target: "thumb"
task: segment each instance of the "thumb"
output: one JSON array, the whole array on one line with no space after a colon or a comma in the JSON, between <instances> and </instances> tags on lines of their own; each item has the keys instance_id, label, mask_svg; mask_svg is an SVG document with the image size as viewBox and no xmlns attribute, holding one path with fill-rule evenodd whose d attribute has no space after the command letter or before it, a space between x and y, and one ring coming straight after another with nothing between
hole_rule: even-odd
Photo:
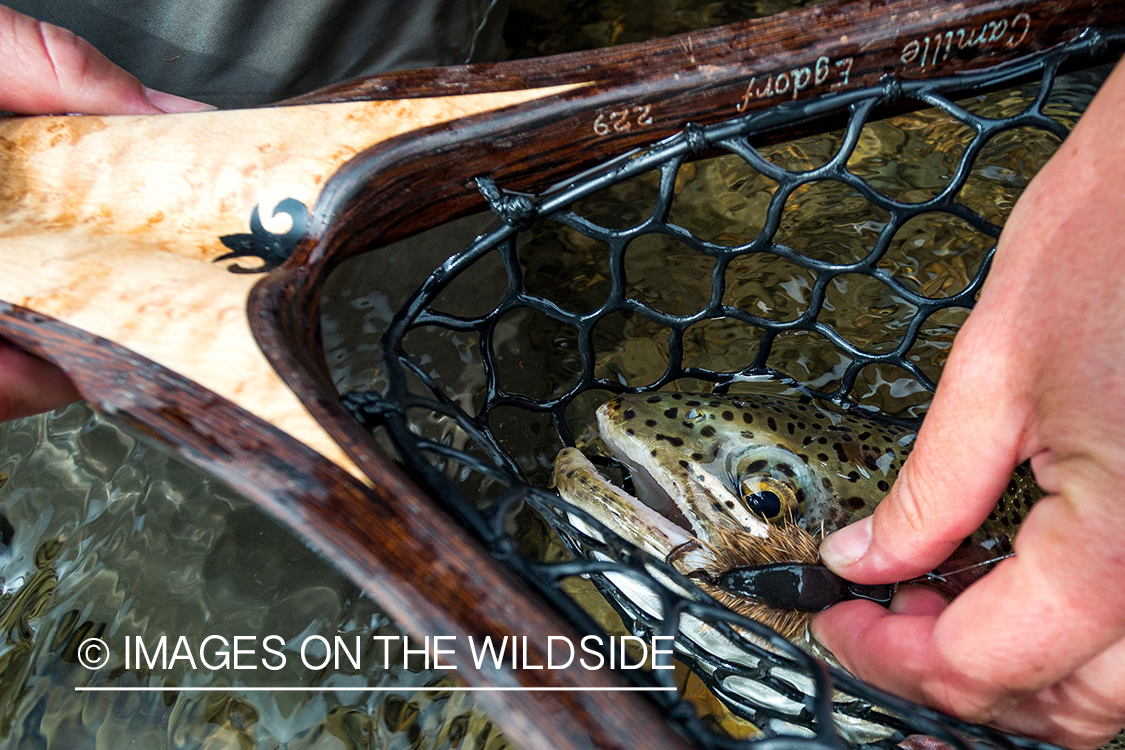
<instances>
[{"instance_id":1,"label":"thumb","mask_svg":"<svg viewBox=\"0 0 1125 750\"><path fill-rule=\"evenodd\" d=\"M885 500L877 507L874 514L828 536L821 546L822 559L829 568L852 581L873 584L904 580L928 572L949 557L963 539L976 530L992 511L1018 463L1027 400L1021 397L1021 384L1004 376L1014 370L1004 366L1003 346L990 334L986 310L978 309L965 325L955 343L941 381L913 449Z\"/></svg>"},{"instance_id":2,"label":"thumb","mask_svg":"<svg viewBox=\"0 0 1125 750\"><path fill-rule=\"evenodd\" d=\"M153 114L213 109L209 105L147 89L132 75L115 65L85 40L66 30L37 20L0 5L0 109L23 114Z\"/></svg>"}]
</instances>

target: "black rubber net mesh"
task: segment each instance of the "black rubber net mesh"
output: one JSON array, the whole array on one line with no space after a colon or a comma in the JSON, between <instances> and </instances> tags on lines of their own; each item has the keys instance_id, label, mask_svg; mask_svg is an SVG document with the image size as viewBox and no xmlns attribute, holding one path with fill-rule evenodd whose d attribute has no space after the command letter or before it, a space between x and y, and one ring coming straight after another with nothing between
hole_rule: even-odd
<instances>
[{"instance_id":1,"label":"black rubber net mesh","mask_svg":"<svg viewBox=\"0 0 1125 750\"><path fill-rule=\"evenodd\" d=\"M440 501L583 632L676 636L676 670L631 670L624 675L636 684L679 688L651 694L701 747L895 745L910 735L931 735L957 745L1041 746L985 728L971 726L874 690L711 599L672 567L627 543L550 490L551 463L561 447L591 441L594 408L614 394L667 390L726 393L786 391L903 424L916 424L929 399L954 334L976 299L1004 219L1030 175L1061 142L1100 80L1097 73L1058 76L1059 67L1103 53L1120 34L1090 31L1073 44L990 70L921 82L886 81L882 86L787 105L713 126L695 127L533 196L511 194L482 175L477 184L502 222L438 265L398 308L386 311L372 387L346 392L344 402ZM845 118L845 128L789 144L755 147L763 135L828 115ZM914 99L922 112L876 121L873 112Z\"/></svg>"}]
</instances>

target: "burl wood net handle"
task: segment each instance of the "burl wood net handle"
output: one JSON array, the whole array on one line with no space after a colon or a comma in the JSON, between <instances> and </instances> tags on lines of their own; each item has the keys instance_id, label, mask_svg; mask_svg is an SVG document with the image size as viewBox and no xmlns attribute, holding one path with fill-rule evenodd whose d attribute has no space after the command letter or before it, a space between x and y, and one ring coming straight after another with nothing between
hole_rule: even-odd
<instances>
[{"instance_id":1,"label":"burl wood net handle","mask_svg":"<svg viewBox=\"0 0 1125 750\"><path fill-rule=\"evenodd\" d=\"M287 432L337 463L351 469L350 462L273 371L254 342L246 312L248 294L261 275L232 272L268 263L252 256L219 261L253 238L254 215L281 237L302 234L305 207L313 206L327 180L358 153L393 136L555 93L550 89L410 100L340 103L166 116L11 118L0 121L0 202L0 299L114 342L178 374ZM279 205L295 207L296 215L273 214Z\"/></svg>"},{"instance_id":2,"label":"burl wood net handle","mask_svg":"<svg viewBox=\"0 0 1125 750\"><path fill-rule=\"evenodd\" d=\"M532 636L528 660L543 664L545 635L575 636L396 469L341 409L326 371L318 335L317 292L328 271L346 257L483 206L472 178L485 174L509 190L535 190L602 160L680 130L689 122L707 124L774 105L800 106L819 94L875 85L889 75L901 80L977 68L1073 39L1087 28L1125 22L1121 2L905 2L833 3L760 21L638 45L534 61L394 74L319 92L282 107L153 117L60 117L0 119L0 335L63 367L92 405L171 447L249 496L331 560L413 635ZM524 748L682 748L683 743L644 701L620 693L484 693L480 701ZM453 656L458 676L470 684L533 687L612 687L621 683L602 672L479 668Z\"/></svg>"}]
</instances>

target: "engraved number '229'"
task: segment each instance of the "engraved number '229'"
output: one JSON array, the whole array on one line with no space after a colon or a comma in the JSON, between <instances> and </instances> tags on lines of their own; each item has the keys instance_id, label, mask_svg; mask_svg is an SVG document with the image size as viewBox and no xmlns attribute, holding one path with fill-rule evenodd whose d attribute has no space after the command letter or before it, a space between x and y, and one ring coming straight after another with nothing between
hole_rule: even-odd
<instances>
[{"instance_id":1,"label":"engraved number '229'","mask_svg":"<svg viewBox=\"0 0 1125 750\"><path fill-rule=\"evenodd\" d=\"M600 114L596 118L593 125L593 131L599 135L606 135L612 132L623 132L631 130L634 124L641 127L652 125L651 105L646 104Z\"/></svg>"}]
</instances>

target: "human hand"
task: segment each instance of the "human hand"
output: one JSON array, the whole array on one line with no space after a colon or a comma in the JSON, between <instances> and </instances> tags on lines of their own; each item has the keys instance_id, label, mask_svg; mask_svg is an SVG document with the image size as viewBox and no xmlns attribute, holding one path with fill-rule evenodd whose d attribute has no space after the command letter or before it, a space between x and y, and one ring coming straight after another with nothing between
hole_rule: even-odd
<instances>
[{"instance_id":1,"label":"human hand","mask_svg":"<svg viewBox=\"0 0 1125 750\"><path fill-rule=\"evenodd\" d=\"M1013 542L1017 553L948 604L934 592L904 586L889 610L857 600L832 607L814 619L813 633L854 674L883 688L966 719L1079 748L1093 748L1109 740L1125 723L1125 143L1120 128L1125 119L1125 65L1118 65L1069 138L1020 198L1002 234L994 263L975 310L959 333L916 445L888 496L873 515L828 537L821 548L825 564L848 579L869 584L905 580L932 569L986 519L1017 465L1030 457L1037 481L1047 494L1031 511Z\"/></svg>"},{"instance_id":2,"label":"human hand","mask_svg":"<svg viewBox=\"0 0 1125 750\"><path fill-rule=\"evenodd\" d=\"M176 113L212 109L210 105L146 88L132 75L115 65L85 40L64 29L36 20L0 5L0 109L20 114L60 114L73 113L107 115Z\"/></svg>"},{"instance_id":3,"label":"human hand","mask_svg":"<svg viewBox=\"0 0 1125 750\"><path fill-rule=\"evenodd\" d=\"M0 5L0 110L24 114L80 113L93 114L153 114L213 109L208 105L146 88L133 76L116 66L84 40L63 29L39 22ZM5 342L0 339L0 420L12 419L59 407L78 399L79 394L61 370Z\"/></svg>"},{"instance_id":4,"label":"human hand","mask_svg":"<svg viewBox=\"0 0 1125 750\"><path fill-rule=\"evenodd\" d=\"M31 355L0 339L0 422L58 408L79 399L80 395L62 370L47 362Z\"/></svg>"}]
</instances>

